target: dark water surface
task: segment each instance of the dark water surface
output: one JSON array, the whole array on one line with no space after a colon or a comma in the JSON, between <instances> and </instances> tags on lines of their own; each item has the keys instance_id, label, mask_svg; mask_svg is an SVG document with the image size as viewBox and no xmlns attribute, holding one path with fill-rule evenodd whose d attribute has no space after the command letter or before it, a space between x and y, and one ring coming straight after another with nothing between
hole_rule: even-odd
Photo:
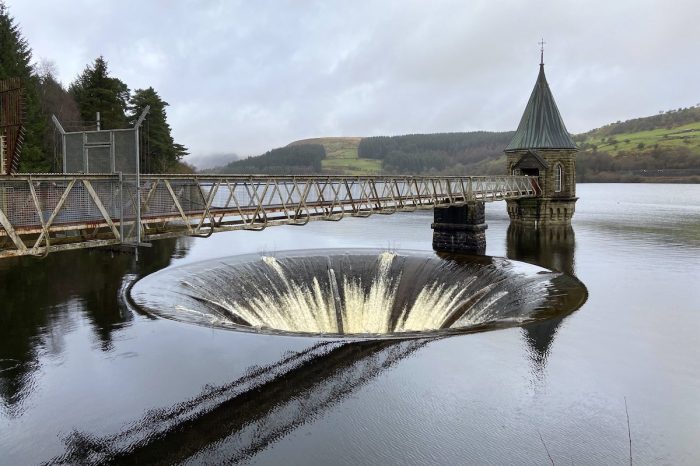
<instances>
[{"instance_id":1,"label":"dark water surface","mask_svg":"<svg viewBox=\"0 0 700 466\"><path fill-rule=\"evenodd\" d=\"M590 297L583 307L569 316L517 328L436 339L352 341L242 333L161 319L131 311L120 299L122 289L136 278L169 266L239 254L264 253L293 249L344 248L431 249L431 212L312 223L304 227L276 227L260 232L231 232L200 239L155 242L135 264L132 256L96 251L56 253L45 259L0 260L0 464L120 462L146 464L247 462L257 464L545 464L549 462L540 434L556 464L621 464L630 462L625 400L629 410L633 457L636 464L700 464L700 259L700 185L581 185L573 230L562 229L538 234L510 229L502 202L487 206L487 254L524 261L576 275L586 286Z\"/></svg>"}]
</instances>

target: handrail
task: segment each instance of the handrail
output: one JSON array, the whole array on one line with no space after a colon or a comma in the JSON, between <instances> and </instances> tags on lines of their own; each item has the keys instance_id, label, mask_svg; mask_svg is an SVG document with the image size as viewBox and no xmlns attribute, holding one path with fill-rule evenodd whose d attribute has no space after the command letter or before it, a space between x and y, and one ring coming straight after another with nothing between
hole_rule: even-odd
<instances>
[{"instance_id":1,"label":"handrail","mask_svg":"<svg viewBox=\"0 0 700 466\"><path fill-rule=\"evenodd\" d=\"M243 229L261 230L269 226L288 224L301 225L313 220L338 220L348 216L365 217L375 213L387 214L476 202L488 202L537 196L541 191L537 177L503 175L489 176L446 176L382 175L360 176L322 175L174 174L143 174L140 179L118 174L19 174L0 177L0 257L45 254L50 251L119 244L137 245L153 239L186 235L207 236L214 232Z\"/></svg>"}]
</instances>

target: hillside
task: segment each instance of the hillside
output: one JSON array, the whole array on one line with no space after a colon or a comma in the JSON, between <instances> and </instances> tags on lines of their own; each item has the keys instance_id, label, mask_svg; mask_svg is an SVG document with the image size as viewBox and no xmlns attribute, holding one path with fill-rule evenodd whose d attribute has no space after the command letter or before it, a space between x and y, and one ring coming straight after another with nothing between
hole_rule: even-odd
<instances>
[{"instance_id":1,"label":"hillside","mask_svg":"<svg viewBox=\"0 0 700 466\"><path fill-rule=\"evenodd\" d=\"M632 119L624 122L618 122L578 135L574 138L583 150L607 152L612 155L648 150L654 147L664 149L675 149L679 147L687 147L696 153L700 153L700 105L693 107L663 112L653 116Z\"/></svg>"},{"instance_id":2,"label":"hillside","mask_svg":"<svg viewBox=\"0 0 700 466\"><path fill-rule=\"evenodd\" d=\"M396 136L356 137L334 137L306 139L292 142L288 147L310 144L322 144L326 151L326 157L322 162L323 172L328 174L365 175L384 173L425 173L444 174L461 173L494 174L501 173L506 160L501 152L512 136L513 132L471 132L463 133L420 134Z\"/></svg>"},{"instance_id":3,"label":"hillside","mask_svg":"<svg viewBox=\"0 0 700 466\"><path fill-rule=\"evenodd\" d=\"M420 134L397 136L349 137L325 137L295 141L283 148L271 151L274 156L274 172L279 173L317 173L351 175L394 174L442 174L487 175L504 173L505 161L503 150L512 137L513 132L480 132ZM579 181L596 182L700 182L700 106L662 112L657 115L618 122L573 136L581 150L578 157L577 177ZM251 158L214 170L220 172L245 169L261 173L269 171L264 164L272 160L268 154ZM301 147L322 148L325 152L313 149L313 157ZM295 158L285 160L286 154L295 154ZM299 157L304 157L302 164Z\"/></svg>"},{"instance_id":4,"label":"hillside","mask_svg":"<svg viewBox=\"0 0 700 466\"><path fill-rule=\"evenodd\" d=\"M358 156L358 147L362 138L360 137L328 137L326 138L316 138L300 140L290 143L287 147L312 144L319 144L323 146L326 153L326 157L322 162L322 168L324 173L332 174L353 175L368 175L379 174L382 169L382 161L364 158L360 159Z\"/></svg>"},{"instance_id":5,"label":"hillside","mask_svg":"<svg viewBox=\"0 0 700 466\"><path fill-rule=\"evenodd\" d=\"M358 147L358 155L362 158L381 160L383 172L401 174L422 173L439 174L493 174L502 173L505 162L503 150L513 136L513 132L478 132L422 134L417 134L398 136L380 136L363 138Z\"/></svg>"},{"instance_id":6,"label":"hillside","mask_svg":"<svg viewBox=\"0 0 700 466\"><path fill-rule=\"evenodd\" d=\"M700 182L700 106L662 112L657 115L610 124L573 137L581 149L578 159L578 177L580 181L614 181L691 182Z\"/></svg>"},{"instance_id":7,"label":"hillside","mask_svg":"<svg viewBox=\"0 0 700 466\"><path fill-rule=\"evenodd\" d=\"M674 149L680 147L686 147L700 154L700 121L679 126L668 128L658 128L644 131L617 133L613 135L607 135L598 131L578 135L575 140L583 150L608 152L612 155L618 155L622 153L638 152L650 149L656 146L663 149Z\"/></svg>"},{"instance_id":8,"label":"hillside","mask_svg":"<svg viewBox=\"0 0 700 466\"><path fill-rule=\"evenodd\" d=\"M236 160L224 166L209 169L202 172L207 173L264 174L281 175L296 174L314 174L322 171L322 162L327 157L323 145L309 143L274 149L258 156Z\"/></svg>"}]
</instances>

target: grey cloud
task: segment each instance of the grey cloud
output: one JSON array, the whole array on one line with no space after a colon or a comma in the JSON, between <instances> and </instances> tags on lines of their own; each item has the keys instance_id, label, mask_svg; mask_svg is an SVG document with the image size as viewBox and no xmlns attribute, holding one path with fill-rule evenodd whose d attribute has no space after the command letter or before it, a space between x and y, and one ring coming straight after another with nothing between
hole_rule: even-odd
<instances>
[{"instance_id":1,"label":"grey cloud","mask_svg":"<svg viewBox=\"0 0 700 466\"><path fill-rule=\"evenodd\" d=\"M69 82L100 53L106 57L114 74L135 88L153 85L170 104L169 117L176 140L191 148L193 161L218 153L257 154L300 138L333 135L365 135L474 130L513 130L517 125L537 72L539 38L545 36L547 75L570 132L580 132L614 121L698 103L697 84L700 73L700 62L693 59L700 32L694 23L700 15L700 6L693 0L680 0L673 3L649 0L618 2L515 1L259 2L72 1L68 2L10 0L9 6L34 50L35 57L55 60L63 82Z\"/></svg>"}]
</instances>

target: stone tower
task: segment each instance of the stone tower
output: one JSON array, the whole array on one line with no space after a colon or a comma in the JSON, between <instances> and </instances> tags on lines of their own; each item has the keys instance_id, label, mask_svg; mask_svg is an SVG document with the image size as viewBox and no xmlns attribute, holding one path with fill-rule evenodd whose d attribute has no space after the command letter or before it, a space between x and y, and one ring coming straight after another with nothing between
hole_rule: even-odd
<instances>
[{"instance_id":1,"label":"stone tower","mask_svg":"<svg viewBox=\"0 0 700 466\"><path fill-rule=\"evenodd\" d=\"M558 225L569 225L574 212L576 200L575 160L578 149L567 131L545 77L544 64L541 59L539 75L514 137L505 149L508 173L516 175L538 176L541 196L535 198L512 200L507 200L507 209L512 223L535 226Z\"/></svg>"}]
</instances>

